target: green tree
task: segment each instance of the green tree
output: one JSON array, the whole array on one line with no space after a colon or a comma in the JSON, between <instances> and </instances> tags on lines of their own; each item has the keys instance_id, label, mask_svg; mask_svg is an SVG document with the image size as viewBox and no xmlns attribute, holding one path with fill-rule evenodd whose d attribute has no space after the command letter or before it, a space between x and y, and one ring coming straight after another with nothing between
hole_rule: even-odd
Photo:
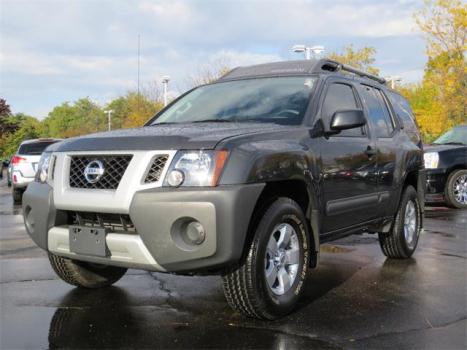
<instances>
[{"instance_id":1,"label":"green tree","mask_svg":"<svg viewBox=\"0 0 467 350\"><path fill-rule=\"evenodd\" d=\"M331 53L328 57L341 63L345 64L376 75L379 73L379 70L375 67L373 65L375 61L374 55L376 54L376 50L372 47L363 47L360 49L355 49L352 43L341 50L343 51Z\"/></svg>"},{"instance_id":2,"label":"green tree","mask_svg":"<svg viewBox=\"0 0 467 350\"><path fill-rule=\"evenodd\" d=\"M59 137L63 138L76 136L94 132L106 130L106 117L102 108L88 98L82 98L71 104L68 102L63 103L53 109L43 121L43 130L44 136L55 137Z\"/></svg>"},{"instance_id":3,"label":"green tree","mask_svg":"<svg viewBox=\"0 0 467 350\"><path fill-rule=\"evenodd\" d=\"M19 113L12 117L12 119L18 122L16 131L7 135L4 144L3 155L8 157L14 154L22 141L29 139L37 138L41 135L42 131L41 124L36 118Z\"/></svg>"},{"instance_id":4,"label":"green tree","mask_svg":"<svg viewBox=\"0 0 467 350\"><path fill-rule=\"evenodd\" d=\"M137 92L128 92L125 96L117 98L109 103L106 108L112 110L112 129L121 128L140 127L160 110L163 108L163 103L160 98L160 94L156 93L152 93L145 88L142 93L138 94Z\"/></svg>"}]
</instances>

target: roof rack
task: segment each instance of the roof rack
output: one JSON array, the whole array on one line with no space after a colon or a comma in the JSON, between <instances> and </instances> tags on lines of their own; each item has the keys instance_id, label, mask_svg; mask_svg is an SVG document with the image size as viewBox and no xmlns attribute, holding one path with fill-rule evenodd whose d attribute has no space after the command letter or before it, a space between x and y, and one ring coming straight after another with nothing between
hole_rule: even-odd
<instances>
[{"instance_id":1,"label":"roof rack","mask_svg":"<svg viewBox=\"0 0 467 350\"><path fill-rule=\"evenodd\" d=\"M316 73L345 71L355 75L371 79L385 85L386 79L377 76L346 65L330 59L325 58L323 59L297 60L293 61L283 61L267 63L244 67L238 67L233 69L218 79L218 81L224 81L242 79L250 77L269 76L283 76Z\"/></svg>"},{"instance_id":2,"label":"roof rack","mask_svg":"<svg viewBox=\"0 0 467 350\"><path fill-rule=\"evenodd\" d=\"M331 71L333 72L344 71L363 77L371 79L379 83L384 84L386 83L386 79L373 74L362 71L358 69L338 62L330 59L321 59L314 65L312 70L315 72L318 71Z\"/></svg>"}]
</instances>

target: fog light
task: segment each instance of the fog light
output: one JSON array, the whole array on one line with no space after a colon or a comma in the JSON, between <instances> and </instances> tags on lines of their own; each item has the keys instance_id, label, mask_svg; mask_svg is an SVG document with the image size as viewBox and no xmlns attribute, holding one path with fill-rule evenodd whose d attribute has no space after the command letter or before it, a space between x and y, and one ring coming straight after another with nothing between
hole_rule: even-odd
<instances>
[{"instance_id":1,"label":"fog light","mask_svg":"<svg viewBox=\"0 0 467 350\"><path fill-rule=\"evenodd\" d=\"M176 187L180 186L183 182L185 178L184 174L182 171L178 170L172 170L169 174L167 179L167 183L171 186Z\"/></svg>"},{"instance_id":2,"label":"fog light","mask_svg":"<svg viewBox=\"0 0 467 350\"><path fill-rule=\"evenodd\" d=\"M192 243L190 244L198 245L204 242L205 238L205 230L202 224L196 221L192 221L186 226L184 235L186 239L188 242L186 243Z\"/></svg>"},{"instance_id":3,"label":"fog light","mask_svg":"<svg viewBox=\"0 0 467 350\"><path fill-rule=\"evenodd\" d=\"M203 225L198 221L194 218L190 217L181 217L176 220L172 225L170 234L173 241L177 247L184 251L193 251L199 249L201 245L206 239L206 231Z\"/></svg>"}]
</instances>

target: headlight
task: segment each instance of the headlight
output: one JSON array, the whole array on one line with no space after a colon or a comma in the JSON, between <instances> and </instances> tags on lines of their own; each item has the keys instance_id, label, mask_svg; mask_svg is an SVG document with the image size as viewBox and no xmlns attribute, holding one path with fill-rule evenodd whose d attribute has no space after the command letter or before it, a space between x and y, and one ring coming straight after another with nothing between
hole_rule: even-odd
<instances>
[{"instance_id":1,"label":"headlight","mask_svg":"<svg viewBox=\"0 0 467 350\"><path fill-rule=\"evenodd\" d=\"M36 181L43 183L47 182L48 178L48 172L50 163L52 158L50 152L44 152L41 156L38 166L35 178Z\"/></svg>"},{"instance_id":2,"label":"headlight","mask_svg":"<svg viewBox=\"0 0 467 350\"><path fill-rule=\"evenodd\" d=\"M439 154L436 152L429 152L424 154L424 158L425 168L428 169L433 169L438 167L439 159Z\"/></svg>"},{"instance_id":3,"label":"headlight","mask_svg":"<svg viewBox=\"0 0 467 350\"><path fill-rule=\"evenodd\" d=\"M173 160L165 178L164 185L173 187L184 186L216 186L228 155L228 151L182 151L177 153L177 154Z\"/></svg>"}]
</instances>

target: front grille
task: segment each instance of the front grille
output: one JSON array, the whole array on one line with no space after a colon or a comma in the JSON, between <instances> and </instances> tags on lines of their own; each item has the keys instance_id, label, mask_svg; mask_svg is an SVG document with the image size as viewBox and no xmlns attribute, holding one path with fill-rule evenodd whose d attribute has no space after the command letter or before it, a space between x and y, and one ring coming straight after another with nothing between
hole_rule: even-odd
<instances>
[{"instance_id":1,"label":"front grille","mask_svg":"<svg viewBox=\"0 0 467 350\"><path fill-rule=\"evenodd\" d=\"M86 212L67 211L68 219L68 225L73 225L106 228L109 232L122 233L136 233L136 230L129 215L125 214L104 213Z\"/></svg>"},{"instance_id":2,"label":"front grille","mask_svg":"<svg viewBox=\"0 0 467 350\"><path fill-rule=\"evenodd\" d=\"M74 188L97 189L116 189L120 182L132 158L132 155L81 155L79 156L72 156L71 160L69 181L70 187ZM104 167L104 171L100 179L94 183L89 182L84 175L84 170L89 163L96 160L102 162Z\"/></svg>"},{"instance_id":3,"label":"front grille","mask_svg":"<svg viewBox=\"0 0 467 350\"><path fill-rule=\"evenodd\" d=\"M150 168L147 174L144 182L147 183L151 183L156 182L159 180L166 163L169 157L170 156L163 154L165 155L159 155L154 158Z\"/></svg>"}]
</instances>

